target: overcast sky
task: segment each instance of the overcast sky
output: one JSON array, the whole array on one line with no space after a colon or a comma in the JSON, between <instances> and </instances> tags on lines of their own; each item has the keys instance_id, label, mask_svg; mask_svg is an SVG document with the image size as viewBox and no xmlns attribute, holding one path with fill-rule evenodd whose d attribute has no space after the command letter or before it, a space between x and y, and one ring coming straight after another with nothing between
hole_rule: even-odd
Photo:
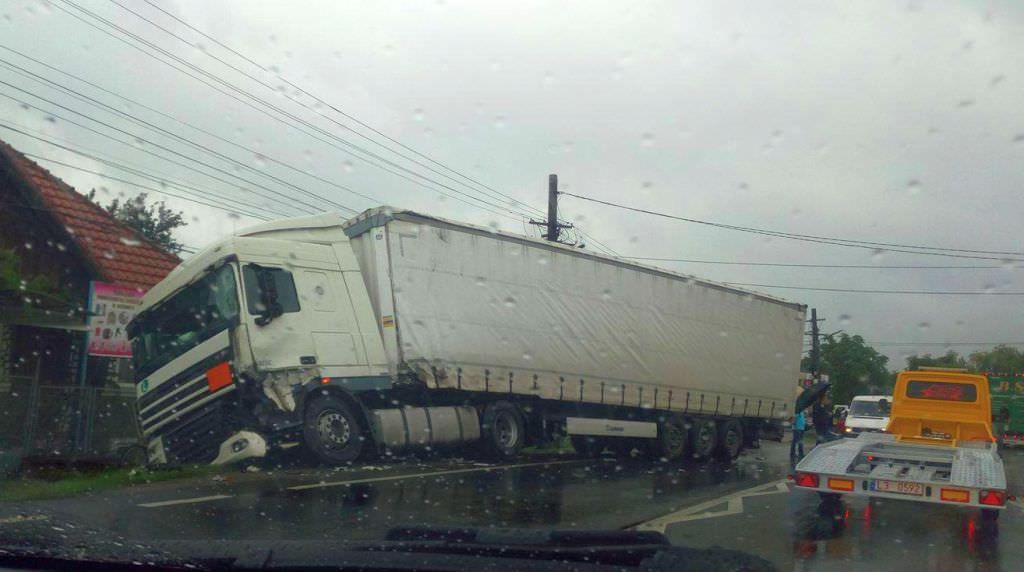
<instances>
[{"instance_id":1,"label":"overcast sky","mask_svg":"<svg viewBox=\"0 0 1024 572\"><path fill-rule=\"evenodd\" d=\"M519 233L536 231L522 223L522 203L543 209L548 173L558 173L565 191L691 218L783 231L860 240L981 250L1024 252L1021 242L1024 141L1024 6L1017 2L685 2L307 2L199 1L151 1L263 67L257 67L139 0L116 0L185 40L186 44L108 0L5 1L0 9L0 123L207 192L206 198L272 217L322 210L358 211L384 203ZM1020 262L914 255L794 241L682 223L562 197L562 214L620 255L744 262L870 265L982 265L996 268L946 269L824 269L658 262L654 264L719 281L828 288L1024 292ZM1021 296L907 296L763 288L756 289L819 308L825 332L844 329L874 342L1023 342ZM169 196L165 199L191 221L178 237L198 248L256 220ZM160 184L1 127L0 137L21 150L98 173L160 188ZM39 160L81 192L97 187L103 200L140 190L109 178ZM190 63L190 72L231 97L137 50L128 32ZM485 186L485 190L336 113L337 109ZM8 68L10 63L111 106L100 108ZM876 346L901 366L907 351L942 353L944 346ZM98 89L24 58L10 49L93 83ZM354 144L379 156L376 167L350 148ZM76 9L76 5L124 29L116 31ZM168 184L163 190L186 197L195 190ZM284 119L262 101L290 114ZM114 35L90 27L68 11ZM167 131L139 124L123 113Z\"/></svg>"}]
</instances>

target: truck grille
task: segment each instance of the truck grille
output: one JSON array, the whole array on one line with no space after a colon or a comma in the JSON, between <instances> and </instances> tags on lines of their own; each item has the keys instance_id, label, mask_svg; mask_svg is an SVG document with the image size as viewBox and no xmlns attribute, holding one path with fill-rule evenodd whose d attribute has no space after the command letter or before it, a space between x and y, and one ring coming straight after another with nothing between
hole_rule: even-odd
<instances>
[{"instance_id":1,"label":"truck grille","mask_svg":"<svg viewBox=\"0 0 1024 572\"><path fill-rule=\"evenodd\" d=\"M210 463L217 457L220 444L231 435L232 425L228 418L230 412L237 409L238 394L234 377L233 366L229 365L232 378L230 384L211 392L207 379L207 370L230 359L230 349L226 347L187 369L140 397L139 402L141 427L147 438L161 437L168 463Z\"/></svg>"},{"instance_id":2,"label":"truck grille","mask_svg":"<svg viewBox=\"0 0 1024 572\"><path fill-rule=\"evenodd\" d=\"M176 421L162 427L159 433L163 438L164 448L169 462L174 464L187 463L196 463L207 464L216 459L221 443L229 437L232 431L223 408L231 403L224 403L231 400L216 400L210 404L189 413Z\"/></svg>"}]
</instances>

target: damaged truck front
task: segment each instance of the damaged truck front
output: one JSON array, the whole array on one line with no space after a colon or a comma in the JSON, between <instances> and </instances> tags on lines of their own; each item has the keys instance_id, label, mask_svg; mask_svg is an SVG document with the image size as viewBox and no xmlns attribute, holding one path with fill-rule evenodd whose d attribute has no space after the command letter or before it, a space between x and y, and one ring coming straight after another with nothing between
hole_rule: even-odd
<instances>
[{"instance_id":1,"label":"damaged truck front","mask_svg":"<svg viewBox=\"0 0 1024 572\"><path fill-rule=\"evenodd\" d=\"M313 222L311 227L293 231L292 225L263 224L245 235L229 238L187 260L144 297L140 313L131 325L139 418L152 464L225 463L265 456L270 447L288 447L302 443L304 430L318 430L304 427L303 408L310 392L335 395L344 400L348 393L331 387L332 378L361 390L391 387L391 379L365 286L346 242L340 256L334 252L337 240L317 240L326 231ZM345 420L329 415L318 420L329 440Z\"/></svg>"}]
</instances>

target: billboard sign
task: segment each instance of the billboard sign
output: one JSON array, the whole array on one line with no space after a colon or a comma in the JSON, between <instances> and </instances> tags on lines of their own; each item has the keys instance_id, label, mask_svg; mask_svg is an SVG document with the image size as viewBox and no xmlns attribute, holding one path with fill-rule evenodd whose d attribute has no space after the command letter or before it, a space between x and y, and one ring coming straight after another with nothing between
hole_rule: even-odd
<instances>
[{"instance_id":1,"label":"billboard sign","mask_svg":"<svg viewBox=\"0 0 1024 572\"><path fill-rule=\"evenodd\" d=\"M93 281L90 284L90 313L87 351L89 355L124 358L131 357L131 347L126 330L128 324L134 317L144 292L137 288L101 282Z\"/></svg>"}]
</instances>

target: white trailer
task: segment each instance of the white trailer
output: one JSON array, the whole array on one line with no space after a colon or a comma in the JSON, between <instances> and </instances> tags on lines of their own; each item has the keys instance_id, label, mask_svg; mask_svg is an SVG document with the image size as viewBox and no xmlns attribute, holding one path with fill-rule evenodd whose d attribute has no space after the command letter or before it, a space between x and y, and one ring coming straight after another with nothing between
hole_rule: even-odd
<instances>
[{"instance_id":1,"label":"white trailer","mask_svg":"<svg viewBox=\"0 0 1024 572\"><path fill-rule=\"evenodd\" d=\"M414 446L436 447L476 441L497 456L514 455L522 446L570 435L582 451L649 449L663 457L736 455L764 420L788 417L801 352L804 306L771 297L561 245L382 206L350 220L328 214L264 223L209 247L184 263L145 296L139 315L130 327L136 363L141 424L154 462L227 462L266 454L268 449L299 443L330 464Z\"/></svg>"}]
</instances>

